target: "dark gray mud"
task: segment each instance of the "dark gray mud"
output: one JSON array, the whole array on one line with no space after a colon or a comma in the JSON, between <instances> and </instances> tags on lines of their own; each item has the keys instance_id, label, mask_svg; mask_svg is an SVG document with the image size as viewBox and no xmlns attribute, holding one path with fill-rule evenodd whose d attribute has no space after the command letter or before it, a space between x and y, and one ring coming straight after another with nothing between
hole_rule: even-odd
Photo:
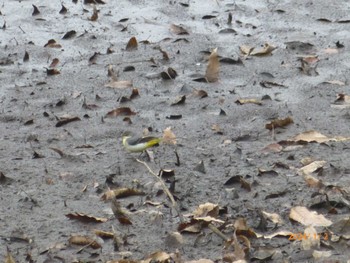
<instances>
[{"instance_id":1,"label":"dark gray mud","mask_svg":"<svg viewBox=\"0 0 350 263\"><path fill-rule=\"evenodd\" d=\"M349 94L348 78L349 64L349 4L343 1L228 1L224 0L164 1L112 1L96 5L99 19L90 22L94 7L66 0L61 3L69 10L66 14L60 14L61 2L25 1L4 1L0 8L0 81L0 149L1 171L6 178L0 181L0 258L5 258L7 246L17 262L104 262L123 258L140 260L157 251L178 252L183 260L209 259L222 262L224 254L224 241L206 227L196 234L182 233L183 245L165 243L169 234L178 230L180 219L160 186L144 165L135 160L139 155L127 153L121 146L121 134L128 130L140 134L147 128L156 136L161 136L164 129L170 126L177 139L176 150L181 162L178 166L173 146L164 144L153 149L154 161L144 159L154 172L164 169L175 169L175 197L185 220L201 204L211 202L222 207L219 219L227 222L220 230L229 238L233 237L233 223L243 217L256 236L248 236L250 248L246 250L246 261L297 262L316 262L314 251L326 251L319 260L323 262L346 262L349 258L349 226L350 160L348 140L334 140L323 143L306 143L280 149L276 152L262 150L268 145L289 139L306 131L315 130L329 137L350 137L348 98L335 105L338 94ZM291 240L289 235L266 238L270 234L285 230L295 234L304 232L306 226L289 219L291 208L301 206L323 215L333 223L343 220L344 226L340 232L328 227L315 227L322 238L319 245L308 250L303 249L300 240ZM131 226L122 225L115 218L108 203L99 198L112 185L105 182L107 177L113 178L114 186L140 188L146 195L120 199L120 204L130 212ZM195 82L195 78L205 73L208 55L217 46L219 55L242 63L221 63L219 81L215 83ZM306 157L326 163L311 176L323 182L322 186L310 187L299 172ZM130 96L132 88L111 88L104 86L111 80L107 73L110 64L121 80L132 81L133 87L138 89L140 96L121 104L121 98ZM101 249L82 248L68 243L71 235L87 235L101 243ZM277 47L269 56L244 56L239 50L242 45L260 48L266 43ZM76 212L107 218L106 223L86 223L68 219L65 215ZM93 229L113 231L125 239L117 249L112 239L96 238ZM264 126L272 120L289 116L294 120L293 124L270 131ZM119 107L128 107L137 114L130 116L131 124L123 116L106 117L107 112ZM276 224L269 221L262 224L261 211L278 214L283 222ZM170 67L177 71L178 76L172 80L163 80L158 74ZM58 119L67 115L81 119L56 128ZM47 69L54 58L60 59L56 68L61 74L47 75ZM126 51L126 44L133 35L139 41L137 50ZM171 24L181 25L189 32L185 35L177 35L170 30ZM234 103L240 99L262 99L262 105ZM301 68L301 58L306 57L316 60L315 55L319 61ZM171 105L183 94L186 98L185 104ZM55 39L59 47L44 47L50 39ZM202 99L194 93L203 89L209 95ZM61 38L72 29L77 33L67 40ZM38 7L40 14L32 16L33 4ZM195 169L202 160L206 172ZM266 256L257 253L263 249L272 252ZM165 51L170 58L166 61L159 49ZM181 119L170 119L170 115L182 115ZM227 24L229 13L233 16L231 25ZM133 66L135 71L123 71L128 66ZM325 241L324 234L334 235ZM146 200L159 204L148 205ZM26 51L30 58L24 61Z\"/></svg>"}]
</instances>

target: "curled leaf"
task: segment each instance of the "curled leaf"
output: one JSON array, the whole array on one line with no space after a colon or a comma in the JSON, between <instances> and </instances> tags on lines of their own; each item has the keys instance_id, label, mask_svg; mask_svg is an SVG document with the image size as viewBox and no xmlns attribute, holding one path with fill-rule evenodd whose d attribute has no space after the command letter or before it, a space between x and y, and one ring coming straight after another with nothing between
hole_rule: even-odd
<instances>
[{"instance_id":1,"label":"curled leaf","mask_svg":"<svg viewBox=\"0 0 350 263\"><path fill-rule=\"evenodd\" d=\"M207 67L205 77L206 78L208 82L212 83L213 82L217 82L219 77L219 67L220 65L217 52L217 48L214 48L209 57L209 61Z\"/></svg>"}]
</instances>

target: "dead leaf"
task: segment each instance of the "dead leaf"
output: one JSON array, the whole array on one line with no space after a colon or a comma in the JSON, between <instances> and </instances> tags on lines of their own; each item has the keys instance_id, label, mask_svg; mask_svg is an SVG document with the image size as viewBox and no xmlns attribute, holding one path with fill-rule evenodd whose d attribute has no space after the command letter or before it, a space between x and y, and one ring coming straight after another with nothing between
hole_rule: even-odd
<instances>
[{"instance_id":1,"label":"dead leaf","mask_svg":"<svg viewBox=\"0 0 350 263\"><path fill-rule=\"evenodd\" d=\"M283 220L278 214L274 213L269 213L265 211L262 211L262 214L268 219L272 222L276 224L282 225L284 223Z\"/></svg>"},{"instance_id":2,"label":"dead leaf","mask_svg":"<svg viewBox=\"0 0 350 263\"><path fill-rule=\"evenodd\" d=\"M138 47L138 41L137 43L136 37L132 37L132 39L131 37L127 44L126 49L128 51L136 50Z\"/></svg>"},{"instance_id":3,"label":"dead leaf","mask_svg":"<svg viewBox=\"0 0 350 263\"><path fill-rule=\"evenodd\" d=\"M166 80L170 80L174 79L178 76L177 72L172 68L170 67L166 70L168 71L164 71L160 73L160 75L162 78L162 79Z\"/></svg>"},{"instance_id":4,"label":"dead leaf","mask_svg":"<svg viewBox=\"0 0 350 263\"><path fill-rule=\"evenodd\" d=\"M97 59L100 54L99 52L94 52L94 54L90 57L88 61L89 61L89 65L96 64Z\"/></svg>"},{"instance_id":5,"label":"dead leaf","mask_svg":"<svg viewBox=\"0 0 350 263\"><path fill-rule=\"evenodd\" d=\"M60 71L57 69L48 69L47 67L46 72L46 74L49 76L56 75L60 74Z\"/></svg>"},{"instance_id":6,"label":"dead leaf","mask_svg":"<svg viewBox=\"0 0 350 263\"><path fill-rule=\"evenodd\" d=\"M121 107L117 108L111 111L106 114L106 117L112 117L123 116L127 116L136 115L136 112L134 112L128 107Z\"/></svg>"},{"instance_id":7,"label":"dead leaf","mask_svg":"<svg viewBox=\"0 0 350 263\"><path fill-rule=\"evenodd\" d=\"M128 211L122 208L122 207L119 201L115 198L114 197L111 201L111 208L113 212L113 213L119 222L123 225L132 225L132 223L128 216Z\"/></svg>"},{"instance_id":8,"label":"dead leaf","mask_svg":"<svg viewBox=\"0 0 350 263\"><path fill-rule=\"evenodd\" d=\"M171 127L166 127L168 128L164 129L163 133L163 137L162 142L166 144L169 144L176 145L177 141L176 143L176 137L174 133L172 132Z\"/></svg>"},{"instance_id":9,"label":"dead leaf","mask_svg":"<svg viewBox=\"0 0 350 263\"><path fill-rule=\"evenodd\" d=\"M51 63L49 67L50 68L55 68L59 62L59 59L58 58L54 58Z\"/></svg>"},{"instance_id":10,"label":"dead leaf","mask_svg":"<svg viewBox=\"0 0 350 263\"><path fill-rule=\"evenodd\" d=\"M61 48L62 46L53 39L50 39L44 46L44 47L55 48Z\"/></svg>"},{"instance_id":11,"label":"dead leaf","mask_svg":"<svg viewBox=\"0 0 350 263\"><path fill-rule=\"evenodd\" d=\"M69 244L74 245L85 246L89 246L94 249L98 249L102 247L101 246L98 242L91 238L87 236L77 235L73 235L75 236L71 236L68 241L69 241Z\"/></svg>"},{"instance_id":12,"label":"dead leaf","mask_svg":"<svg viewBox=\"0 0 350 263\"><path fill-rule=\"evenodd\" d=\"M98 11L95 5L93 5L93 13L91 17L88 19L91 21L96 21L98 18Z\"/></svg>"},{"instance_id":13,"label":"dead leaf","mask_svg":"<svg viewBox=\"0 0 350 263\"><path fill-rule=\"evenodd\" d=\"M180 97L178 97L172 104L171 102L171 106L180 105L184 104L186 100L186 96L184 95Z\"/></svg>"},{"instance_id":14,"label":"dead leaf","mask_svg":"<svg viewBox=\"0 0 350 263\"><path fill-rule=\"evenodd\" d=\"M170 31L177 35L187 35L189 34L187 30L181 26L173 24L170 27Z\"/></svg>"},{"instance_id":15,"label":"dead leaf","mask_svg":"<svg viewBox=\"0 0 350 263\"><path fill-rule=\"evenodd\" d=\"M27 62L29 59L29 54L26 50L25 53L25 54L23 58L23 62Z\"/></svg>"},{"instance_id":16,"label":"dead leaf","mask_svg":"<svg viewBox=\"0 0 350 263\"><path fill-rule=\"evenodd\" d=\"M67 34L66 32L62 38L63 39L68 39L72 38L76 35L76 31L74 30L70 30L72 31L68 31Z\"/></svg>"},{"instance_id":17,"label":"dead leaf","mask_svg":"<svg viewBox=\"0 0 350 263\"><path fill-rule=\"evenodd\" d=\"M298 174L303 175L309 175L311 174L320 168L324 167L324 165L328 162L324 161L313 161L313 162L307 165L306 165L298 170Z\"/></svg>"},{"instance_id":18,"label":"dead leaf","mask_svg":"<svg viewBox=\"0 0 350 263\"><path fill-rule=\"evenodd\" d=\"M110 200L116 198L123 198L131 196L143 195L145 194L144 192L137 189L131 188L118 188L111 190L107 190L101 197L100 199L104 201Z\"/></svg>"},{"instance_id":19,"label":"dead leaf","mask_svg":"<svg viewBox=\"0 0 350 263\"><path fill-rule=\"evenodd\" d=\"M38 7L33 4L32 3L33 9L32 16L35 16L40 14L40 12L38 8Z\"/></svg>"},{"instance_id":20,"label":"dead leaf","mask_svg":"<svg viewBox=\"0 0 350 263\"><path fill-rule=\"evenodd\" d=\"M208 97L208 93L206 91L202 90L196 90L196 88L193 92L194 95L200 97L198 98L203 98Z\"/></svg>"},{"instance_id":21,"label":"dead leaf","mask_svg":"<svg viewBox=\"0 0 350 263\"><path fill-rule=\"evenodd\" d=\"M105 83L105 87L112 88L119 88L117 89L129 88L133 86L133 85L132 81L118 81L112 80L106 84Z\"/></svg>"},{"instance_id":22,"label":"dead leaf","mask_svg":"<svg viewBox=\"0 0 350 263\"><path fill-rule=\"evenodd\" d=\"M101 218L88 215L81 213L70 213L68 214L64 215L70 219L74 219L85 223L103 223L108 221L108 219L106 218Z\"/></svg>"},{"instance_id":23,"label":"dead leaf","mask_svg":"<svg viewBox=\"0 0 350 263\"><path fill-rule=\"evenodd\" d=\"M328 258L332 256L332 251L323 251L313 250L313 251L312 255L315 260L319 262L321 262L320 258L321 259L323 259ZM322 261L325 262L327 262L327 260Z\"/></svg>"},{"instance_id":24,"label":"dead leaf","mask_svg":"<svg viewBox=\"0 0 350 263\"><path fill-rule=\"evenodd\" d=\"M60 127L67 124L75 121L79 121L81 120L80 118L75 116L76 117L71 117L67 116L69 117L64 116L64 117L59 118L59 120L56 124L55 127Z\"/></svg>"},{"instance_id":25,"label":"dead leaf","mask_svg":"<svg viewBox=\"0 0 350 263\"><path fill-rule=\"evenodd\" d=\"M170 60L169 55L168 56L167 52L163 51L159 46L159 50L162 54L163 58L163 60L168 61Z\"/></svg>"},{"instance_id":26,"label":"dead leaf","mask_svg":"<svg viewBox=\"0 0 350 263\"><path fill-rule=\"evenodd\" d=\"M61 11L60 9L59 14L63 14L62 15L66 14L68 10L67 9L61 2Z\"/></svg>"},{"instance_id":27,"label":"dead leaf","mask_svg":"<svg viewBox=\"0 0 350 263\"><path fill-rule=\"evenodd\" d=\"M247 104L251 104L262 105L262 101L257 99L239 99L236 101L234 102L240 105Z\"/></svg>"},{"instance_id":28,"label":"dead leaf","mask_svg":"<svg viewBox=\"0 0 350 263\"><path fill-rule=\"evenodd\" d=\"M219 78L219 67L220 65L218 57L217 48L214 48L209 57L209 59L205 75L205 77L209 83L217 82Z\"/></svg>"},{"instance_id":29,"label":"dead leaf","mask_svg":"<svg viewBox=\"0 0 350 263\"><path fill-rule=\"evenodd\" d=\"M95 235L96 235L102 238L103 239L110 239L114 238L114 233L112 232L103 231L103 230L94 229L93 231Z\"/></svg>"},{"instance_id":30,"label":"dead leaf","mask_svg":"<svg viewBox=\"0 0 350 263\"><path fill-rule=\"evenodd\" d=\"M16 263L16 262L13 257L9 248L7 246L7 250L5 260L4 262L7 263Z\"/></svg>"},{"instance_id":31,"label":"dead leaf","mask_svg":"<svg viewBox=\"0 0 350 263\"><path fill-rule=\"evenodd\" d=\"M331 141L346 141L350 140L350 137L344 137L340 136L334 137L328 137L314 130L310 130L302 133L288 140L289 141L300 142L312 142L323 143Z\"/></svg>"},{"instance_id":32,"label":"dead leaf","mask_svg":"<svg viewBox=\"0 0 350 263\"><path fill-rule=\"evenodd\" d=\"M332 222L324 217L324 216L314 211L310 211L305 207L300 206L296 206L291 209L289 216L289 218L302 224L302 225L309 226L323 226L327 227L333 224L332 223Z\"/></svg>"},{"instance_id":33,"label":"dead leaf","mask_svg":"<svg viewBox=\"0 0 350 263\"><path fill-rule=\"evenodd\" d=\"M316 72L317 64L318 60L319 62L318 56L307 56L309 57L304 57L300 58L301 64L300 70L306 75L309 76L317 76L318 74L317 70Z\"/></svg>"},{"instance_id":34,"label":"dead leaf","mask_svg":"<svg viewBox=\"0 0 350 263\"><path fill-rule=\"evenodd\" d=\"M292 118L290 117L288 117L284 119L275 119L273 120L269 123L265 125L265 128L271 130L276 129L274 128L284 127L290 124L294 123Z\"/></svg>"},{"instance_id":35,"label":"dead leaf","mask_svg":"<svg viewBox=\"0 0 350 263\"><path fill-rule=\"evenodd\" d=\"M247 55L247 56L251 54L251 53L254 49L254 47L246 46L247 45L243 45L239 47L241 52L245 55Z\"/></svg>"},{"instance_id":36,"label":"dead leaf","mask_svg":"<svg viewBox=\"0 0 350 263\"><path fill-rule=\"evenodd\" d=\"M250 52L249 55L254 56L266 56L272 54L270 53L276 49L276 47L271 45L267 43L265 43L263 47L264 48L258 49L260 50L255 50L255 49Z\"/></svg>"},{"instance_id":37,"label":"dead leaf","mask_svg":"<svg viewBox=\"0 0 350 263\"><path fill-rule=\"evenodd\" d=\"M214 218L216 218L219 214L219 206L216 204L211 203L207 202L207 203L202 204L198 206L196 210L193 212L193 216L196 217L201 217L210 216Z\"/></svg>"}]
</instances>

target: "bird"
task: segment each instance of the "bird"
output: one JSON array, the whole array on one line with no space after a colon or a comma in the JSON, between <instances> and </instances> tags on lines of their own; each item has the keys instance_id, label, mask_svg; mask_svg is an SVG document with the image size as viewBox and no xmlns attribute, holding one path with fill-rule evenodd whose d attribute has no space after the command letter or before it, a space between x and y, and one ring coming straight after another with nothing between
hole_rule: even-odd
<instances>
[{"instance_id":1,"label":"bird","mask_svg":"<svg viewBox=\"0 0 350 263\"><path fill-rule=\"evenodd\" d=\"M124 146L129 152L134 152L132 153L139 152L143 152L147 149L154 146L158 146L159 144L162 140L162 138L155 137L151 136L139 137L132 137L130 133L127 133L123 135L122 141Z\"/></svg>"}]
</instances>

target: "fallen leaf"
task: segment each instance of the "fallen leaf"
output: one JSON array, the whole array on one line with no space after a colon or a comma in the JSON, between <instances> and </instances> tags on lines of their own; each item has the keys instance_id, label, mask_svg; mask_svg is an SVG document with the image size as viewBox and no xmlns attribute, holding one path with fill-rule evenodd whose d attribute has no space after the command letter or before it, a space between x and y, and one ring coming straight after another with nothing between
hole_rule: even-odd
<instances>
[{"instance_id":1,"label":"fallen leaf","mask_svg":"<svg viewBox=\"0 0 350 263\"><path fill-rule=\"evenodd\" d=\"M289 218L302 224L302 225L309 226L323 226L327 227L333 224L332 223L332 222L324 217L324 216L314 211L310 211L305 207L299 206L298 206L291 208L289 216Z\"/></svg>"},{"instance_id":2,"label":"fallen leaf","mask_svg":"<svg viewBox=\"0 0 350 263\"><path fill-rule=\"evenodd\" d=\"M313 257L316 261L320 261L320 259L323 259L328 258L332 256L332 251L323 251L313 250L312 257L313 255ZM327 260L322 261L325 262L327 262Z\"/></svg>"},{"instance_id":3,"label":"fallen leaf","mask_svg":"<svg viewBox=\"0 0 350 263\"><path fill-rule=\"evenodd\" d=\"M251 104L262 105L262 101L257 99L239 99L234 102L240 105L247 104Z\"/></svg>"},{"instance_id":4,"label":"fallen leaf","mask_svg":"<svg viewBox=\"0 0 350 263\"><path fill-rule=\"evenodd\" d=\"M119 222L123 225L132 225L132 223L127 214L128 214L128 211L122 208L119 201L115 198L114 197L111 201L111 208L113 212L113 213Z\"/></svg>"},{"instance_id":5,"label":"fallen leaf","mask_svg":"<svg viewBox=\"0 0 350 263\"><path fill-rule=\"evenodd\" d=\"M75 236L71 236L68 241L69 241L69 244L74 245L85 246L89 246L94 249L102 248L101 247L101 246L98 242L91 238L87 236L77 235L73 235Z\"/></svg>"},{"instance_id":6,"label":"fallen leaf","mask_svg":"<svg viewBox=\"0 0 350 263\"><path fill-rule=\"evenodd\" d=\"M67 9L61 2L61 11L60 9L59 14L63 14L62 15L66 14L68 10Z\"/></svg>"},{"instance_id":7,"label":"fallen leaf","mask_svg":"<svg viewBox=\"0 0 350 263\"><path fill-rule=\"evenodd\" d=\"M62 38L63 39L68 39L72 38L76 35L76 31L74 30L70 30L72 31L68 31L67 34L66 32Z\"/></svg>"},{"instance_id":8,"label":"fallen leaf","mask_svg":"<svg viewBox=\"0 0 350 263\"><path fill-rule=\"evenodd\" d=\"M303 175L309 175L311 174L320 168L324 167L324 165L328 162L324 161L313 161L313 162L307 165L306 165L298 170L298 174Z\"/></svg>"},{"instance_id":9,"label":"fallen leaf","mask_svg":"<svg viewBox=\"0 0 350 263\"><path fill-rule=\"evenodd\" d=\"M216 218L219 214L219 206L216 204L211 203L207 202L207 203L202 204L198 206L196 210L193 212L193 216L196 217L201 217L210 216L214 218Z\"/></svg>"},{"instance_id":10,"label":"fallen leaf","mask_svg":"<svg viewBox=\"0 0 350 263\"><path fill-rule=\"evenodd\" d=\"M202 98L208 97L208 93L206 91L202 90L194 90L193 93L194 95L199 97Z\"/></svg>"},{"instance_id":11,"label":"fallen leaf","mask_svg":"<svg viewBox=\"0 0 350 263\"><path fill-rule=\"evenodd\" d=\"M67 124L71 122L78 121L82 120L80 118L75 116L76 117L68 117L64 116L64 117L59 118L59 120L56 124L55 127L60 127Z\"/></svg>"},{"instance_id":12,"label":"fallen leaf","mask_svg":"<svg viewBox=\"0 0 350 263\"><path fill-rule=\"evenodd\" d=\"M120 81L112 80L106 84L105 83L105 87L112 88L119 88L117 89L129 88L133 86L133 85L132 81Z\"/></svg>"},{"instance_id":13,"label":"fallen leaf","mask_svg":"<svg viewBox=\"0 0 350 263\"><path fill-rule=\"evenodd\" d=\"M91 21L96 21L98 18L98 11L95 5L93 7L93 13L91 17L88 19Z\"/></svg>"},{"instance_id":14,"label":"fallen leaf","mask_svg":"<svg viewBox=\"0 0 350 263\"><path fill-rule=\"evenodd\" d=\"M54 58L51 63L49 67L50 68L55 68L59 62L59 59L58 58Z\"/></svg>"},{"instance_id":15,"label":"fallen leaf","mask_svg":"<svg viewBox=\"0 0 350 263\"><path fill-rule=\"evenodd\" d=\"M57 69L51 69L47 68L46 70L46 74L49 76L56 75L60 74L60 71Z\"/></svg>"},{"instance_id":16,"label":"fallen leaf","mask_svg":"<svg viewBox=\"0 0 350 263\"><path fill-rule=\"evenodd\" d=\"M209 57L209 59L205 75L205 77L209 83L217 82L219 77L219 67L220 65L218 57L217 48L214 48Z\"/></svg>"},{"instance_id":17,"label":"fallen leaf","mask_svg":"<svg viewBox=\"0 0 350 263\"><path fill-rule=\"evenodd\" d=\"M180 97L178 97L172 104L171 102L171 106L180 105L184 104L186 100L186 96L184 95Z\"/></svg>"},{"instance_id":18,"label":"fallen leaf","mask_svg":"<svg viewBox=\"0 0 350 263\"><path fill-rule=\"evenodd\" d=\"M106 218L101 218L88 215L81 213L70 213L68 214L64 215L70 219L74 219L85 223L103 223L108 221L108 219Z\"/></svg>"},{"instance_id":19,"label":"fallen leaf","mask_svg":"<svg viewBox=\"0 0 350 263\"><path fill-rule=\"evenodd\" d=\"M288 140L288 141L301 142L312 142L323 143L331 141L346 141L350 140L350 137L344 137L340 136L334 137L328 137L314 130L310 130L302 133Z\"/></svg>"},{"instance_id":20,"label":"fallen leaf","mask_svg":"<svg viewBox=\"0 0 350 263\"><path fill-rule=\"evenodd\" d=\"M33 4L32 3L33 9L32 16L35 16L40 14L40 12L38 8L38 7Z\"/></svg>"},{"instance_id":21,"label":"fallen leaf","mask_svg":"<svg viewBox=\"0 0 350 263\"><path fill-rule=\"evenodd\" d=\"M331 81L326 81L322 83L326 83L340 86L344 86L345 84L345 82L337 80L329 80Z\"/></svg>"},{"instance_id":22,"label":"fallen leaf","mask_svg":"<svg viewBox=\"0 0 350 263\"><path fill-rule=\"evenodd\" d=\"M292 118L290 117L288 117L284 119L275 119L273 120L269 123L265 125L265 128L271 130L276 129L274 128L284 127L290 124L294 123Z\"/></svg>"},{"instance_id":23,"label":"fallen leaf","mask_svg":"<svg viewBox=\"0 0 350 263\"><path fill-rule=\"evenodd\" d=\"M272 222L276 224L282 225L284 223L282 219L278 214L274 213L269 213L265 211L262 211L262 214L268 219Z\"/></svg>"},{"instance_id":24,"label":"fallen leaf","mask_svg":"<svg viewBox=\"0 0 350 263\"><path fill-rule=\"evenodd\" d=\"M112 232L103 231L103 230L94 229L93 231L95 235L96 235L102 238L103 239L110 239L114 238L114 233Z\"/></svg>"},{"instance_id":25,"label":"fallen leaf","mask_svg":"<svg viewBox=\"0 0 350 263\"><path fill-rule=\"evenodd\" d=\"M94 54L90 57L88 61L89 61L89 65L96 64L97 57L101 54L98 52L94 52Z\"/></svg>"},{"instance_id":26,"label":"fallen leaf","mask_svg":"<svg viewBox=\"0 0 350 263\"><path fill-rule=\"evenodd\" d=\"M136 50L138 47L138 43L136 39L136 37L131 37L128 42L126 48L127 52L128 51Z\"/></svg>"},{"instance_id":27,"label":"fallen leaf","mask_svg":"<svg viewBox=\"0 0 350 263\"><path fill-rule=\"evenodd\" d=\"M187 35L189 34L187 30L181 26L173 24L170 27L170 31L177 35Z\"/></svg>"},{"instance_id":28,"label":"fallen leaf","mask_svg":"<svg viewBox=\"0 0 350 263\"><path fill-rule=\"evenodd\" d=\"M23 58L23 62L27 62L29 59L29 54L26 50L25 53L25 54Z\"/></svg>"},{"instance_id":29,"label":"fallen leaf","mask_svg":"<svg viewBox=\"0 0 350 263\"><path fill-rule=\"evenodd\" d=\"M255 50L255 49L250 52L249 55L254 56L263 56L270 55L272 51L273 51L277 48L276 47L271 45L267 43L265 43L263 47L264 48L258 49L260 50Z\"/></svg>"},{"instance_id":30,"label":"fallen leaf","mask_svg":"<svg viewBox=\"0 0 350 263\"><path fill-rule=\"evenodd\" d=\"M254 49L254 47L246 46L247 45L243 45L239 47L241 52L243 53L241 54L247 55L247 56L251 54L251 53Z\"/></svg>"},{"instance_id":31,"label":"fallen leaf","mask_svg":"<svg viewBox=\"0 0 350 263\"><path fill-rule=\"evenodd\" d=\"M116 198L123 198L133 196L143 195L145 194L144 192L137 189L131 188L118 188L111 190L107 190L101 197L100 199L104 201L110 200Z\"/></svg>"},{"instance_id":32,"label":"fallen leaf","mask_svg":"<svg viewBox=\"0 0 350 263\"><path fill-rule=\"evenodd\" d=\"M62 46L53 39L50 39L44 46L44 47L55 48L61 48Z\"/></svg>"},{"instance_id":33,"label":"fallen leaf","mask_svg":"<svg viewBox=\"0 0 350 263\"><path fill-rule=\"evenodd\" d=\"M172 132L171 127L166 127L168 128L164 129L163 133L163 137L162 142L166 144L169 144L176 145L177 141L176 143L176 137L174 133Z\"/></svg>"},{"instance_id":34,"label":"fallen leaf","mask_svg":"<svg viewBox=\"0 0 350 263\"><path fill-rule=\"evenodd\" d=\"M304 57L300 58L301 64L300 70L306 75L309 76L317 76L318 74L317 70L316 72L317 64L317 63L319 60L317 56L307 56L309 57Z\"/></svg>"},{"instance_id":35,"label":"fallen leaf","mask_svg":"<svg viewBox=\"0 0 350 263\"><path fill-rule=\"evenodd\" d=\"M15 259L13 257L9 248L7 246L7 250L5 260L4 262L7 263L16 263Z\"/></svg>"},{"instance_id":36,"label":"fallen leaf","mask_svg":"<svg viewBox=\"0 0 350 263\"><path fill-rule=\"evenodd\" d=\"M136 115L136 112L134 112L128 107L120 107L118 108L117 108L111 111L106 114L106 117L116 117L121 115L122 116L127 116Z\"/></svg>"},{"instance_id":37,"label":"fallen leaf","mask_svg":"<svg viewBox=\"0 0 350 263\"><path fill-rule=\"evenodd\" d=\"M162 79L166 80L170 80L174 79L178 76L177 72L172 68L170 67L166 70L168 71L164 71L160 73L160 75L162 78Z\"/></svg>"}]
</instances>

